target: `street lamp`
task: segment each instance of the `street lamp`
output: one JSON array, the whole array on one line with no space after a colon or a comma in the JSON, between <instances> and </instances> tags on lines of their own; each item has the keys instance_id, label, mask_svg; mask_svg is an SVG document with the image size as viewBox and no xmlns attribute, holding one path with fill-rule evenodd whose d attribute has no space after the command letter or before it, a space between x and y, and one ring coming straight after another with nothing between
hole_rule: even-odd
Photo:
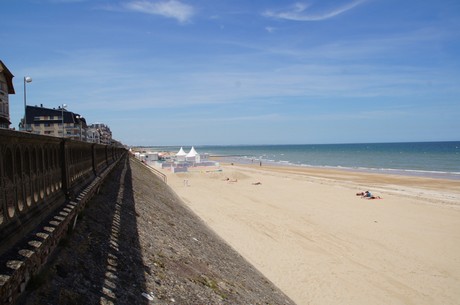
<instances>
[{"instance_id":1,"label":"street lamp","mask_svg":"<svg viewBox=\"0 0 460 305\"><path fill-rule=\"evenodd\" d=\"M82 116L78 115L76 117L79 122L80 137L80 141L82 141L82 121L84 118Z\"/></svg>"},{"instance_id":2,"label":"street lamp","mask_svg":"<svg viewBox=\"0 0 460 305\"><path fill-rule=\"evenodd\" d=\"M32 78L28 76L25 76L24 79L24 122L23 120L24 126L23 125L24 129L25 130L27 131L27 127L26 110L27 101L26 96L26 83L28 83L32 82Z\"/></svg>"},{"instance_id":3,"label":"street lamp","mask_svg":"<svg viewBox=\"0 0 460 305\"><path fill-rule=\"evenodd\" d=\"M63 133L63 137L65 137L65 132L64 117L64 110L67 106L66 104L62 104L61 108L62 118L62 125Z\"/></svg>"}]
</instances>

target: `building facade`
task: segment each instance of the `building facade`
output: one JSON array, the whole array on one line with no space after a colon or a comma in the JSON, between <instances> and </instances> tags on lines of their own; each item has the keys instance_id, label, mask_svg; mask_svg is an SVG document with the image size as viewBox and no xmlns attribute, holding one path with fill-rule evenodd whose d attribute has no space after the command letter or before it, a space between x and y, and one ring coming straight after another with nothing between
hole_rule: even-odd
<instances>
[{"instance_id":1,"label":"building facade","mask_svg":"<svg viewBox=\"0 0 460 305\"><path fill-rule=\"evenodd\" d=\"M8 129L10 124L11 124L10 120L9 107L9 94L15 94L12 80L14 76L8 69L0 59L0 128L4 128Z\"/></svg>"},{"instance_id":2,"label":"building facade","mask_svg":"<svg viewBox=\"0 0 460 305\"><path fill-rule=\"evenodd\" d=\"M107 125L99 123L94 123L96 124L91 124L88 128L87 132L88 136L88 140L86 141L101 144L108 144L106 145L112 144L112 133L110 129Z\"/></svg>"},{"instance_id":3,"label":"building facade","mask_svg":"<svg viewBox=\"0 0 460 305\"><path fill-rule=\"evenodd\" d=\"M26 106L26 116L27 126L24 126L26 130L36 134L46 135L58 137L63 137L78 140L86 141L86 129L87 127L85 119L79 115L62 108L52 109L41 106L40 107L36 106Z\"/></svg>"},{"instance_id":4,"label":"building facade","mask_svg":"<svg viewBox=\"0 0 460 305\"><path fill-rule=\"evenodd\" d=\"M87 138L87 142L95 143L100 144L100 134L98 130L96 128L88 127L87 132L86 130Z\"/></svg>"}]
</instances>

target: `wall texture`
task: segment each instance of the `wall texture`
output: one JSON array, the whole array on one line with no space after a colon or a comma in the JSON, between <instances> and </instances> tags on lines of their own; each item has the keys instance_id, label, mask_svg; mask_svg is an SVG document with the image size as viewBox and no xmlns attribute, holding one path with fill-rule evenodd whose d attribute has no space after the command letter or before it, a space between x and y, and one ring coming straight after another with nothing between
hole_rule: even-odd
<instances>
[{"instance_id":1,"label":"wall texture","mask_svg":"<svg viewBox=\"0 0 460 305\"><path fill-rule=\"evenodd\" d=\"M98 189L106 176L116 164L126 153L125 148L102 145L0 129L0 304L13 304L33 276L37 274L62 237L75 225L79 212Z\"/></svg>"}]
</instances>

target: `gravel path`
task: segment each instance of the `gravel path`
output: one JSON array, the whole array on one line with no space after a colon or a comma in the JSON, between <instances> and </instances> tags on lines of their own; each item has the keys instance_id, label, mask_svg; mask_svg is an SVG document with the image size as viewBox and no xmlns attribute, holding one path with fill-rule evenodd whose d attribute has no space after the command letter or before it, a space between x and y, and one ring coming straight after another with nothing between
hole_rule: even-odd
<instances>
[{"instance_id":1,"label":"gravel path","mask_svg":"<svg viewBox=\"0 0 460 305\"><path fill-rule=\"evenodd\" d=\"M170 188L141 164L134 160L127 160L121 162L80 216L76 229L58 248L55 255L40 275L32 280L26 292L18 303L23 305L70 304L263 304L295 304L204 224L191 210L186 207Z\"/></svg>"}]
</instances>

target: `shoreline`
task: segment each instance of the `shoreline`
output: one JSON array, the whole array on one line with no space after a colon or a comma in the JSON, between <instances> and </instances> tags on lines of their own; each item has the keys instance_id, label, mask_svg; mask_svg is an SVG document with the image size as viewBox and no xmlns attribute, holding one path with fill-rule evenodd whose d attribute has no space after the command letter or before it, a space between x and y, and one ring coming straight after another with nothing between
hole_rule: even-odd
<instances>
[{"instance_id":1,"label":"shoreline","mask_svg":"<svg viewBox=\"0 0 460 305\"><path fill-rule=\"evenodd\" d=\"M247 165L253 165L262 161L264 166L275 167L290 167L306 169L333 170L347 171L361 173L370 173L382 175L391 175L426 178L452 180L456 181L460 180L460 172L434 171L411 169L376 168L358 167L332 166L326 166L302 164L296 164L285 161L261 160L257 160L255 163L249 158L238 156L212 156L211 159L215 161L223 160L223 163L228 165L232 163L244 166Z\"/></svg>"},{"instance_id":2,"label":"shoreline","mask_svg":"<svg viewBox=\"0 0 460 305\"><path fill-rule=\"evenodd\" d=\"M437 303L454 304L460 295L456 288L460 285L460 246L457 242L460 238L460 181L419 177L362 173L341 170L257 165L232 165L222 164L220 172L197 168L192 172L177 174L163 171L168 177L168 183L178 196L219 235L298 304L405 304L409 303L426 304ZM368 200L359 198L355 193L369 189L374 194L381 196L383 200Z\"/></svg>"},{"instance_id":3,"label":"shoreline","mask_svg":"<svg viewBox=\"0 0 460 305\"><path fill-rule=\"evenodd\" d=\"M371 188L386 192L409 197L414 196L421 201L432 199L431 201L439 200L439 203L451 203L454 208L460 208L460 180L417 176L356 171L337 168L295 167L278 165L274 166L269 165L265 165L261 167L256 165L243 165L239 164L242 168L246 168L270 172L287 173L313 178L325 179L323 182L347 184L353 183L361 187L361 189ZM457 196L446 196L442 191L457 193ZM223 164L224 167L232 167L232 164ZM428 195L426 199L419 195Z\"/></svg>"}]
</instances>

